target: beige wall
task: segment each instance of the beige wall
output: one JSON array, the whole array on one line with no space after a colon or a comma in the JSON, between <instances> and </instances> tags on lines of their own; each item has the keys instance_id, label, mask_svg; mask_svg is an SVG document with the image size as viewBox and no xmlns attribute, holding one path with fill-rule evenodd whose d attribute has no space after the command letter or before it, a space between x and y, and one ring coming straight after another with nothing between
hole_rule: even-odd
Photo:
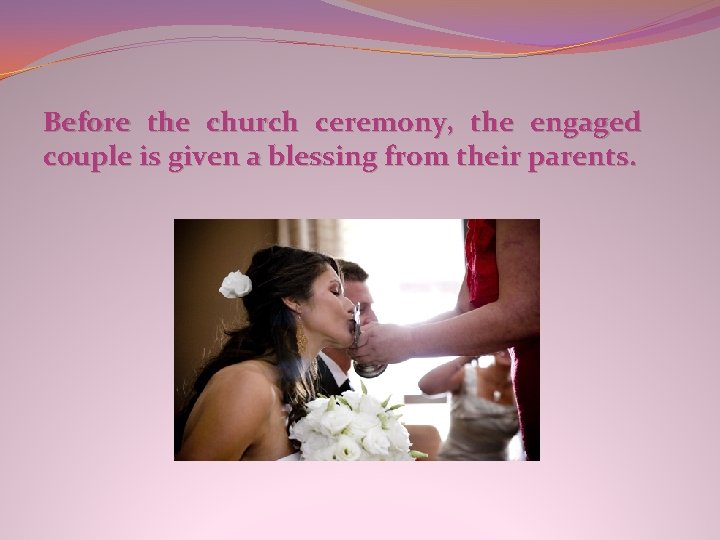
<instances>
[{"instance_id":1,"label":"beige wall","mask_svg":"<svg viewBox=\"0 0 720 540\"><path fill-rule=\"evenodd\" d=\"M175 411L181 406L184 395L184 386L192 384L196 368L212 353L216 352L222 336L222 325L233 326L242 320L243 314L241 300L227 300L218 291L223 278L231 271L248 269L253 252L277 242L277 220L175 220L175 339L174 343L175 365Z\"/></svg>"}]
</instances>

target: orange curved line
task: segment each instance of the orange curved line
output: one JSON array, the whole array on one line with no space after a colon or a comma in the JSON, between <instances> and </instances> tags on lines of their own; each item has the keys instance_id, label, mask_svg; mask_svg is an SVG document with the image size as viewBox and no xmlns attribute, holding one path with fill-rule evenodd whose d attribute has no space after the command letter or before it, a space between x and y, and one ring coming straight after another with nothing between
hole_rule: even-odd
<instances>
[{"instance_id":1,"label":"orange curved line","mask_svg":"<svg viewBox=\"0 0 720 540\"><path fill-rule=\"evenodd\" d=\"M505 52L491 53L420 51L374 47L364 47L357 45L348 45L258 37L236 36L225 37L217 36L210 36L171 38L132 43L87 52L7 72L0 73L1 80L37 69L69 61L97 55L126 50L133 48L201 40L218 40L222 41L233 40L238 40L269 43L329 47L364 52L376 52L414 56L427 56L443 58L459 58L478 59L501 58L516 58L550 54L589 46L634 34L655 27L680 14L713 2L712 0L679 12L622 32L608 36L592 40L560 46L513 53Z\"/></svg>"}]
</instances>

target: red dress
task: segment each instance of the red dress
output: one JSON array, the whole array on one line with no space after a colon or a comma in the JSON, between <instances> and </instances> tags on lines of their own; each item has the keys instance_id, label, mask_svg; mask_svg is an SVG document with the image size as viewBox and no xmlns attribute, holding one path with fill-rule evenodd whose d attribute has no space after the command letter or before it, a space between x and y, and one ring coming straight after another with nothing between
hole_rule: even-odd
<instances>
[{"instance_id":1,"label":"red dress","mask_svg":"<svg viewBox=\"0 0 720 540\"><path fill-rule=\"evenodd\" d=\"M513 354L513 383L517 404L524 447L528 460L540 460L540 361L539 338L534 338L515 344ZM471 304L475 309L498 300L499 282L496 260L496 220L473 219L468 221L468 226L465 245L467 281Z\"/></svg>"}]
</instances>

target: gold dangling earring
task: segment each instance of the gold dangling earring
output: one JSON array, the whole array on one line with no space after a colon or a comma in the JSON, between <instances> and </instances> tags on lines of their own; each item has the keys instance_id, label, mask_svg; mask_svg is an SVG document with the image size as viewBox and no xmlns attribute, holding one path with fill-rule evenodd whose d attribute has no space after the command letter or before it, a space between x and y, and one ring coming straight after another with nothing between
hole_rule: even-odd
<instances>
[{"instance_id":1,"label":"gold dangling earring","mask_svg":"<svg viewBox=\"0 0 720 540\"><path fill-rule=\"evenodd\" d=\"M296 338L297 350L300 357L303 357L306 351L307 347L307 338L304 332L303 326L300 317L298 317L296 327Z\"/></svg>"}]
</instances>

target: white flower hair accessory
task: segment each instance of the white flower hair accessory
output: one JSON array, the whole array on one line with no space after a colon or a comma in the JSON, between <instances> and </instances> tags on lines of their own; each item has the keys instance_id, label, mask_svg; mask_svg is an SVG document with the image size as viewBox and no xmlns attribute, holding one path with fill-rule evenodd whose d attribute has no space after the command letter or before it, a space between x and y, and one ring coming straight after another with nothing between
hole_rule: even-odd
<instances>
[{"instance_id":1,"label":"white flower hair accessory","mask_svg":"<svg viewBox=\"0 0 720 540\"><path fill-rule=\"evenodd\" d=\"M221 294L227 298L240 298L245 296L251 292L252 288L252 283L250 278L239 271L229 273L224 279L219 290Z\"/></svg>"}]
</instances>

